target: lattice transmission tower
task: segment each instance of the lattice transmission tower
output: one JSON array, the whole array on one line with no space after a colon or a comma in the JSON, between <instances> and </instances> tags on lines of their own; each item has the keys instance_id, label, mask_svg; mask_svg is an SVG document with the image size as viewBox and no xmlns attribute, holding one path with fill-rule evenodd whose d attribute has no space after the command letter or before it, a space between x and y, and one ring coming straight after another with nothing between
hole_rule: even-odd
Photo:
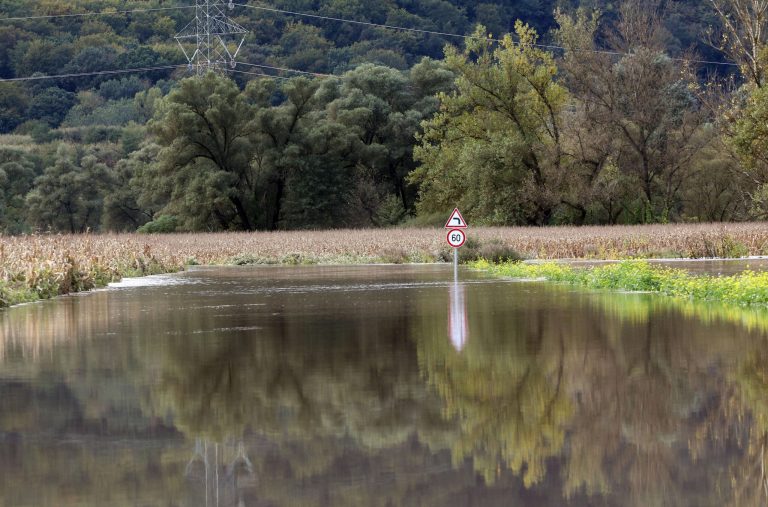
<instances>
[{"instance_id":1,"label":"lattice transmission tower","mask_svg":"<svg viewBox=\"0 0 768 507\"><path fill-rule=\"evenodd\" d=\"M245 40L248 31L228 17L226 11L234 8L233 2L224 0L195 0L195 18L178 33L175 38L188 60L190 69L198 75L202 75L209 71L223 72L229 67L233 69L236 65L236 58Z\"/></svg>"}]
</instances>

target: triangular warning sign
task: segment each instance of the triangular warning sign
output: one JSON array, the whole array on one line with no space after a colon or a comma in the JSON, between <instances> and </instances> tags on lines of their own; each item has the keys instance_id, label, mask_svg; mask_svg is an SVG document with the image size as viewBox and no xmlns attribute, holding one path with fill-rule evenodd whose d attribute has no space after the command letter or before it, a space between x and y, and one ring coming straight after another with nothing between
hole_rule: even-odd
<instances>
[{"instance_id":1,"label":"triangular warning sign","mask_svg":"<svg viewBox=\"0 0 768 507\"><path fill-rule=\"evenodd\" d=\"M469 227L466 222L458 209L459 208L455 208L448 221L445 225L445 228L450 229L461 229Z\"/></svg>"}]
</instances>

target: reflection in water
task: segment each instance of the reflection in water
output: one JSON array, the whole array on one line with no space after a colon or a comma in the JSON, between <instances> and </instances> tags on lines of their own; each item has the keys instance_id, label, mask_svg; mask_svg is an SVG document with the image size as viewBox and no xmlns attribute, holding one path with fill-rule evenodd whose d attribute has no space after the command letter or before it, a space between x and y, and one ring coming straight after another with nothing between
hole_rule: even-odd
<instances>
[{"instance_id":1,"label":"reflection in water","mask_svg":"<svg viewBox=\"0 0 768 507\"><path fill-rule=\"evenodd\" d=\"M471 280L453 285L448 269L400 267L198 271L187 274L196 284L121 289L14 309L0 316L0 505L219 505L487 505L588 506L760 506L768 500L765 466L768 446L768 314L764 311L677 302L654 296L579 292L547 284ZM332 298L321 287L334 287Z\"/></svg>"},{"instance_id":2,"label":"reflection in water","mask_svg":"<svg viewBox=\"0 0 768 507\"><path fill-rule=\"evenodd\" d=\"M455 280L451 287L450 294L449 332L451 341L454 347L457 351L461 351L464 347L468 338L468 322L464 285Z\"/></svg>"}]
</instances>

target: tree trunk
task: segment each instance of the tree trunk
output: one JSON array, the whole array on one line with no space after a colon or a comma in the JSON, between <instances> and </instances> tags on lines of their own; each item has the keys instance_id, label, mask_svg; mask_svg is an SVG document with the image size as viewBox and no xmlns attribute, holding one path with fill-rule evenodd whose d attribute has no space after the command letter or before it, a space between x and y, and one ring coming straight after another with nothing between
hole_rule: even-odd
<instances>
[{"instance_id":1,"label":"tree trunk","mask_svg":"<svg viewBox=\"0 0 768 507\"><path fill-rule=\"evenodd\" d=\"M271 214L268 216L267 229L271 231L277 230L279 222L283 197L285 184L283 178L276 179L275 200Z\"/></svg>"},{"instance_id":2,"label":"tree trunk","mask_svg":"<svg viewBox=\"0 0 768 507\"><path fill-rule=\"evenodd\" d=\"M244 229L248 231L252 231L253 229L251 222L240 198L235 196L230 198L234 205L237 211L238 216L242 223Z\"/></svg>"}]
</instances>

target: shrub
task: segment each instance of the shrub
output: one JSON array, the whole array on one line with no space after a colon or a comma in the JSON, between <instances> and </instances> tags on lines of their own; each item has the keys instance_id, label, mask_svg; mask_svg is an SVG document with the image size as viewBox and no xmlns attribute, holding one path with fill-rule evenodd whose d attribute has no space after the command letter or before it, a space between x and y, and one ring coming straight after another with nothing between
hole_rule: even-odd
<instances>
[{"instance_id":1,"label":"shrub","mask_svg":"<svg viewBox=\"0 0 768 507\"><path fill-rule=\"evenodd\" d=\"M161 215L154 220L147 223L137 229L137 232L147 234L154 234L171 233L176 231L178 225L176 217L169 215Z\"/></svg>"}]
</instances>

